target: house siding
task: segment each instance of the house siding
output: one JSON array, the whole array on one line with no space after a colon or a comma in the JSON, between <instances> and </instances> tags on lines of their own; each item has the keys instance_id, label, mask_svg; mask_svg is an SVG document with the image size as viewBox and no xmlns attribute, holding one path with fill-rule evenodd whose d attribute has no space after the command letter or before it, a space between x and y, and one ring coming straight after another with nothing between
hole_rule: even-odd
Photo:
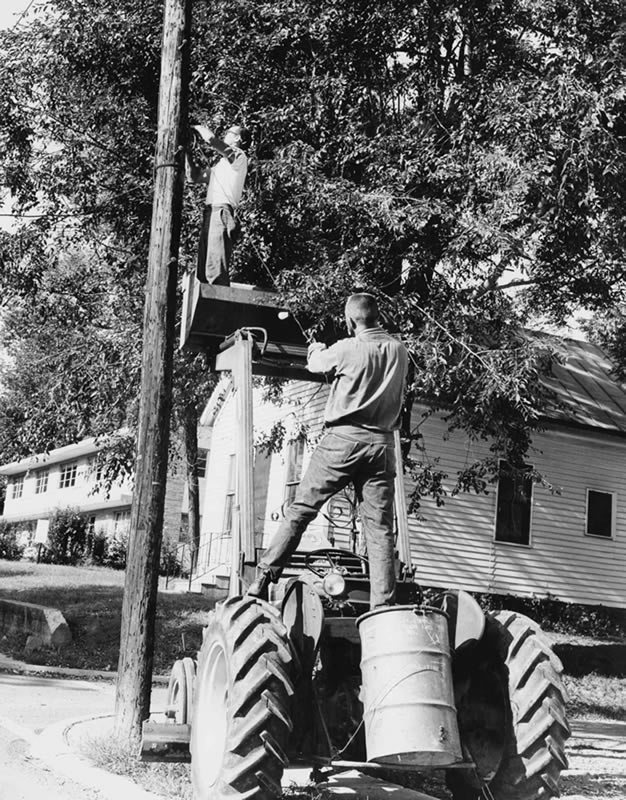
<instances>
[{"instance_id":1,"label":"house siding","mask_svg":"<svg viewBox=\"0 0 626 800\"><path fill-rule=\"evenodd\" d=\"M295 436L301 423L310 425L309 436L313 442L321 433L323 409L327 395L327 388L318 384L299 383L286 386L284 401L279 405L263 400L263 389L255 388L253 396L255 428L254 490L255 494L255 544L258 549L264 549L279 526L284 514L286 463L284 452L268 454L260 447L261 436L269 432L279 420L286 428L285 442ZM223 576L229 573L230 538L222 528L228 488L229 472L226 465L235 454L236 399L232 392L224 402L215 418L209 459L202 517L201 546L198 574L210 581L212 576ZM309 527L303 539L303 547L310 549L330 546L327 538L328 522L321 514ZM306 470L312 451L312 443L304 449L302 471Z\"/></svg>"},{"instance_id":2,"label":"house siding","mask_svg":"<svg viewBox=\"0 0 626 800\"><path fill-rule=\"evenodd\" d=\"M531 513L530 545L526 546L495 542L496 484L489 485L487 495L463 494L446 497L444 507L437 507L432 498L422 498L418 515L410 515L411 550L419 581L425 584L480 591L529 595L550 595L562 601L626 607L626 512L623 483L626 472L626 440L611 435L553 429L537 435L527 459L556 490L537 484L533 486ZM449 475L446 485L450 491L458 471L488 452L486 443L471 443L460 434L445 435L445 423L431 416L420 428L427 453L439 459L437 466ZM613 539L593 537L585 534L587 488L616 494ZM412 492L410 480L405 478L405 492ZM414 422L419 421L419 409L415 409Z\"/></svg>"}]
</instances>

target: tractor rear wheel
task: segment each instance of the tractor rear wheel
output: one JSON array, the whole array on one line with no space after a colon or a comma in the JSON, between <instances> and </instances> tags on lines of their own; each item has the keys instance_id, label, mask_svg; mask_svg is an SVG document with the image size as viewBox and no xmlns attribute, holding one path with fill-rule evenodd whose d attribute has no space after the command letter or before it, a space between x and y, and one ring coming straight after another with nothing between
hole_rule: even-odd
<instances>
[{"instance_id":1,"label":"tractor rear wheel","mask_svg":"<svg viewBox=\"0 0 626 800\"><path fill-rule=\"evenodd\" d=\"M539 626L527 617L513 612L503 611L488 615L486 630L480 645L480 658L455 671L455 688L461 740L465 755L477 765L475 771L449 770L446 780L455 800L476 800L491 796L496 800L543 800L558 795L557 781L561 770L567 767L564 744L570 732L565 712L565 694L561 679L562 665Z\"/></svg>"},{"instance_id":2,"label":"tractor rear wheel","mask_svg":"<svg viewBox=\"0 0 626 800\"><path fill-rule=\"evenodd\" d=\"M290 708L293 691L292 676L292 656L286 630L278 612L266 602L250 597L234 597L216 607L204 631L196 678L190 744L192 781L195 800L236 800L240 799L269 800L281 794L281 779L287 760L285 752L292 725Z\"/></svg>"},{"instance_id":3,"label":"tractor rear wheel","mask_svg":"<svg viewBox=\"0 0 626 800\"><path fill-rule=\"evenodd\" d=\"M175 661L171 672L168 686L166 708L166 716L173 722L179 724L189 724L191 720L193 696L193 688L195 680L195 662L189 657Z\"/></svg>"}]
</instances>

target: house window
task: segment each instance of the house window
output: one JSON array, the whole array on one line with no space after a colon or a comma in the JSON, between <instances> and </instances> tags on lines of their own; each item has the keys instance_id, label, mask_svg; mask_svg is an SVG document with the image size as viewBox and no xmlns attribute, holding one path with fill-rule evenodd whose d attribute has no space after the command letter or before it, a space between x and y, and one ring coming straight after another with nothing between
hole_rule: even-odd
<instances>
[{"instance_id":1,"label":"house window","mask_svg":"<svg viewBox=\"0 0 626 800\"><path fill-rule=\"evenodd\" d=\"M300 482L302 472L302 468L304 449L304 440L299 438L288 442L285 487L283 507L283 511L287 509L294 501L297 488Z\"/></svg>"},{"instance_id":2,"label":"house window","mask_svg":"<svg viewBox=\"0 0 626 800\"><path fill-rule=\"evenodd\" d=\"M59 489L67 488L75 486L77 473L77 462L73 462L62 465L60 473Z\"/></svg>"},{"instance_id":3,"label":"house window","mask_svg":"<svg viewBox=\"0 0 626 800\"><path fill-rule=\"evenodd\" d=\"M507 462L501 462L498 483L495 541L525 545L530 545L530 528L532 497L532 480L528 474L523 475L513 472ZM531 468L526 465L525 466L526 471Z\"/></svg>"},{"instance_id":4,"label":"house window","mask_svg":"<svg viewBox=\"0 0 626 800\"><path fill-rule=\"evenodd\" d=\"M130 511L128 510L114 512L114 526L113 531L114 537L119 537L124 534L128 533L130 525Z\"/></svg>"},{"instance_id":5,"label":"house window","mask_svg":"<svg viewBox=\"0 0 626 800\"><path fill-rule=\"evenodd\" d=\"M41 494L46 492L48 487L49 470L38 470L36 475L36 479L35 494Z\"/></svg>"},{"instance_id":6,"label":"house window","mask_svg":"<svg viewBox=\"0 0 626 800\"><path fill-rule=\"evenodd\" d=\"M613 532L613 518L614 494L612 493L587 489L587 496L586 523L586 535L595 536L606 538L612 538Z\"/></svg>"},{"instance_id":7,"label":"house window","mask_svg":"<svg viewBox=\"0 0 626 800\"><path fill-rule=\"evenodd\" d=\"M21 498L23 494L24 484L24 480L25 476L23 474L18 476L17 476L12 479L12 498L17 499Z\"/></svg>"},{"instance_id":8,"label":"house window","mask_svg":"<svg viewBox=\"0 0 626 800\"><path fill-rule=\"evenodd\" d=\"M197 466L197 474L198 478L205 478L206 474L207 464L208 450L204 449L198 449Z\"/></svg>"},{"instance_id":9,"label":"house window","mask_svg":"<svg viewBox=\"0 0 626 800\"><path fill-rule=\"evenodd\" d=\"M103 470L102 465L98 456L94 456L89 459L88 466L88 470L89 474L93 476L95 482L101 481L102 477Z\"/></svg>"},{"instance_id":10,"label":"house window","mask_svg":"<svg viewBox=\"0 0 626 800\"><path fill-rule=\"evenodd\" d=\"M236 457L233 453L229 458L228 475L228 479L226 492L224 512L223 533L228 535L232 530L233 512L235 500L236 482Z\"/></svg>"}]
</instances>

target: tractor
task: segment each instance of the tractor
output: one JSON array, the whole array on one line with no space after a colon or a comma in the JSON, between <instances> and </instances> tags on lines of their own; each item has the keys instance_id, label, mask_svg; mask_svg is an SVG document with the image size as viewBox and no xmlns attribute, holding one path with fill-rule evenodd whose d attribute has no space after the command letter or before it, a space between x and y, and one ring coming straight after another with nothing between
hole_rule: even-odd
<instances>
[{"instance_id":1,"label":"tractor","mask_svg":"<svg viewBox=\"0 0 626 800\"><path fill-rule=\"evenodd\" d=\"M369 610L369 565L366 556L336 547L296 553L266 600L244 595L258 559L251 517L246 510L250 484L251 378L254 363L264 363L257 337L241 329L216 358L216 368L231 370L239 395L239 535L234 537L229 596L209 613L197 659L184 658L174 664L168 690L167 723L144 725L143 753L146 758L190 759L195 800L269 800L281 796L281 779L287 765L310 765L316 779L348 767L410 785L417 772L445 770L447 787L454 800L538 800L558 795L558 777L567 764L564 745L569 733L560 663L538 625L521 614L505 611L485 613L465 591L423 591L415 581L401 509L403 499L397 495L398 550L396 606ZM221 287L204 287L214 305L232 300Z\"/></svg>"}]
</instances>

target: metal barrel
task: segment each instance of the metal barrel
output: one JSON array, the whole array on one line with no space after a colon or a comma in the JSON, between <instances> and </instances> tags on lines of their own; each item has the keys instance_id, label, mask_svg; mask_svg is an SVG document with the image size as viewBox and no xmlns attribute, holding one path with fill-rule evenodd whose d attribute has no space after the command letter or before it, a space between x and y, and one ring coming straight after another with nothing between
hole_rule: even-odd
<instances>
[{"instance_id":1,"label":"metal barrel","mask_svg":"<svg viewBox=\"0 0 626 800\"><path fill-rule=\"evenodd\" d=\"M447 615L438 609L422 606L390 606L376 609L360 617L357 622L362 646L361 668L362 676L361 699L363 703L367 754L367 760L390 765L443 766L462 761L460 741L453 691L448 634Z\"/></svg>"}]
</instances>

